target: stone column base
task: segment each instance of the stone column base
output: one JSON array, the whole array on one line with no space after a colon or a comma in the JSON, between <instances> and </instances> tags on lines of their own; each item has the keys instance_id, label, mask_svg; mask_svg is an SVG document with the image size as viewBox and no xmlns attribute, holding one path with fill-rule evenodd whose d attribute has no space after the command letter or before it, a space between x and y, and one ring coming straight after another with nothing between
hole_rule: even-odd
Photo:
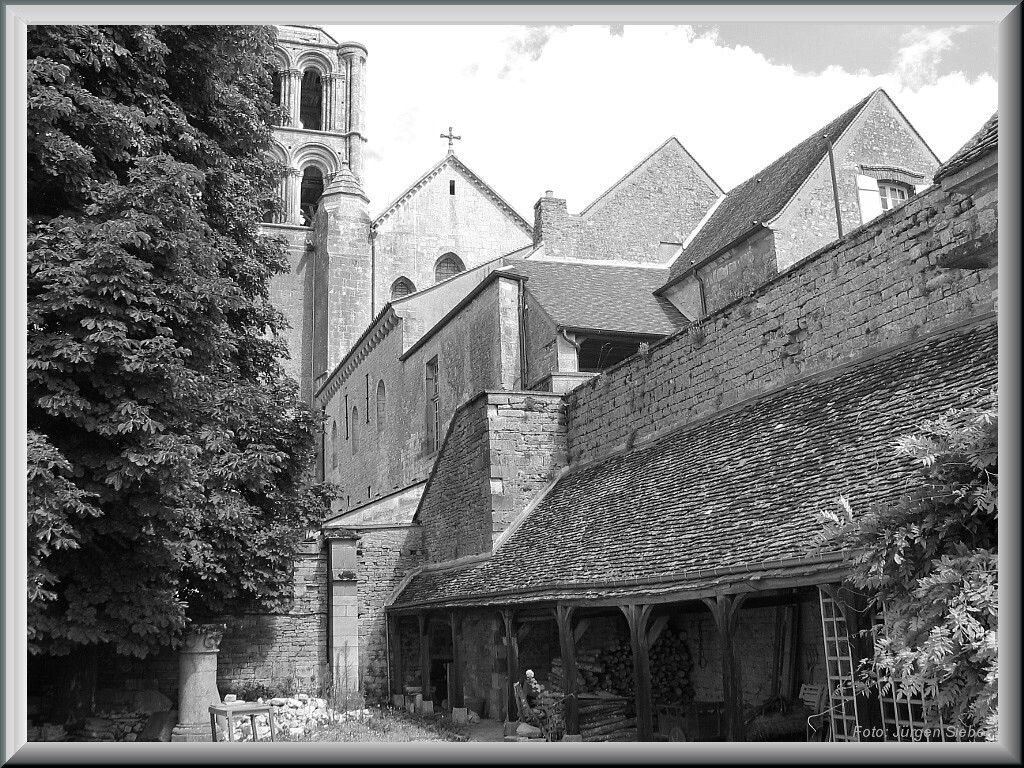
<instances>
[{"instance_id":1,"label":"stone column base","mask_svg":"<svg viewBox=\"0 0 1024 768\"><path fill-rule=\"evenodd\" d=\"M452 717L453 723L463 725L468 723L468 709L464 707L456 707L452 709Z\"/></svg>"},{"instance_id":2,"label":"stone column base","mask_svg":"<svg viewBox=\"0 0 1024 768\"><path fill-rule=\"evenodd\" d=\"M212 743L213 741L209 721L203 725L197 724L179 724L175 726L171 733L171 742L199 742Z\"/></svg>"}]
</instances>

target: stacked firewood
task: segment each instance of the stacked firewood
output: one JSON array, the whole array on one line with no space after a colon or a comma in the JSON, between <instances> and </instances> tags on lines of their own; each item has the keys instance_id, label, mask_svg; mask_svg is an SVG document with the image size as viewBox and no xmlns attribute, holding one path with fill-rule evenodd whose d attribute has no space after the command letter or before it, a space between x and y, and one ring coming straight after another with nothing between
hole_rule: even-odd
<instances>
[{"instance_id":1,"label":"stacked firewood","mask_svg":"<svg viewBox=\"0 0 1024 768\"><path fill-rule=\"evenodd\" d=\"M601 689L601 676L604 670L597 660L601 654L597 651L590 651L577 654L577 686L580 693L597 691ZM564 682L565 676L561 658L553 658L549 680L552 685L560 689L566 688Z\"/></svg>"},{"instance_id":2,"label":"stacked firewood","mask_svg":"<svg viewBox=\"0 0 1024 768\"><path fill-rule=\"evenodd\" d=\"M580 734L585 742L637 741L636 717L631 716L631 703L620 697L587 697L579 698L579 718Z\"/></svg>"},{"instance_id":3,"label":"stacked firewood","mask_svg":"<svg viewBox=\"0 0 1024 768\"><path fill-rule=\"evenodd\" d=\"M692 667L692 659L686 643L687 636L685 632L675 633L667 628L661 632L649 651L651 674L652 697L657 703L668 704L688 703L693 697L693 689L689 678ZM597 655L595 663L603 672L599 679L600 689L625 696L634 696L633 652L629 640L621 642Z\"/></svg>"}]
</instances>

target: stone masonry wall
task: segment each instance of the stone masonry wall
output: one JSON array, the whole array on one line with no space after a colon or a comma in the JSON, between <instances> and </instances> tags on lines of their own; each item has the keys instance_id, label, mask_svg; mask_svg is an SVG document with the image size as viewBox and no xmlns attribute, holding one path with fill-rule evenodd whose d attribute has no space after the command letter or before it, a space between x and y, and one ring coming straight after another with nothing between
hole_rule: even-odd
<instances>
[{"instance_id":1,"label":"stone masonry wall","mask_svg":"<svg viewBox=\"0 0 1024 768\"><path fill-rule=\"evenodd\" d=\"M862 225L862 220L856 179L861 165L901 167L925 175L925 183L929 183L938 163L900 119L893 105L883 98L876 97L851 127L846 138L837 146L835 154L837 184L844 234ZM829 165L827 161L817 171L801 192L799 199L776 224L776 246L779 272L837 238L835 205Z\"/></svg>"},{"instance_id":2,"label":"stone masonry wall","mask_svg":"<svg viewBox=\"0 0 1024 768\"><path fill-rule=\"evenodd\" d=\"M488 440L487 397L479 397L458 410L453 419L432 476L425 489L418 513L423 523L424 544L427 562L441 562L489 551L491 543L491 493L489 477L490 462Z\"/></svg>"},{"instance_id":3,"label":"stone masonry wall","mask_svg":"<svg viewBox=\"0 0 1024 768\"><path fill-rule=\"evenodd\" d=\"M565 214L565 201L554 198L543 198L536 209L539 227L535 227L535 237L544 241L546 258L579 258L603 260L624 260L636 263L660 261L658 245L662 242L682 243L720 194L697 167L695 162L674 139L660 148L612 191L579 215Z\"/></svg>"},{"instance_id":4,"label":"stone masonry wall","mask_svg":"<svg viewBox=\"0 0 1024 768\"><path fill-rule=\"evenodd\" d=\"M282 362L286 373L300 383L301 396L307 402L311 402L312 370L310 355L313 273L313 251L306 246L307 239L311 239L312 230L302 227L275 225L264 225L267 236L283 238L287 244L286 255L290 269L288 273L274 276L270 281L269 296L271 304L283 313L289 326L282 333L290 357Z\"/></svg>"},{"instance_id":5,"label":"stone masonry wall","mask_svg":"<svg viewBox=\"0 0 1024 768\"><path fill-rule=\"evenodd\" d=\"M426 478L437 454L429 445L425 375L425 364L436 356L439 368L441 439L456 408L484 389L512 388L518 376L518 344L512 340L516 333L517 281L498 277L453 319L403 361L401 323L386 334L324 403L327 420L326 476L329 481L339 484L343 489L343 512ZM379 381L383 381L386 393L383 423L377 419L376 396ZM357 412L356 423L351 419L353 407Z\"/></svg>"},{"instance_id":6,"label":"stone masonry wall","mask_svg":"<svg viewBox=\"0 0 1024 768\"><path fill-rule=\"evenodd\" d=\"M444 167L378 225L374 242L376 272L374 283L377 310L390 300L392 286L399 277L410 279L418 291L434 284L435 263L444 253L455 253L467 270L530 244L532 237L474 183L460 168L450 163ZM455 195L449 193L452 180L455 184Z\"/></svg>"},{"instance_id":7,"label":"stone masonry wall","mask_svg":"<svg viewBox=\"0 0 1024 768\"><path fill-rule=\"evenodd\" d=\"M305 543L294 565L294 603L286 614L249 614L223 618L227 626L218 659L218 685L223 688L256 683L303 692L318 691L327 678L327 608L326 604L327 554L317 543Z\"/></svg>"},{"instance_id":8,"label":"stone masonry wall","mask_svg":"<svg viewBox=\"0 0 1024 768\"><path fill-rule=\"evenodd\" d=\"M456 413L433 474L424 493L419 510L428 562L441 562L490 551L494 542L566 463L566 429L562 398L555 393L487 393L469 402Z\"/></svg>"},{"instance_id":9,"label":"stone masonry wall","mask_svg":"<svg viewBox=\"0 0 1024 768\"><path fill-rule=\"evenodd\" d=\"M636 355L568 393L570 459L577 462L603 455L629 439L692 420L806 374L825 370L959 321L993 310L997 270L946 270L935 264L968 237L995 232L994 202L978 206L974 200L987 200L983 190L975 199L934 188L859 229L758 289L754 294L709 316L700 327L691 327L651 347L647 355Z\"/></svg>"},{"instance_id":10,"label":"stone masonry wall","mask_svg":"<svg viewBox=\"0 0 1024 768\"><path fill-rule=\"evenodd\" d=\"M359 642L361 683L367 702L383 702L387 699L389 678L384 604L397 585L408 573L422 563L422 541L419 526L396 526L361 530L357 550L359 574L358 588L359 606ZM406 671L417 656L415 651L406 655ZM394 681L394 691L400 692L398 681Z\"/></svg>"}]
</instances>

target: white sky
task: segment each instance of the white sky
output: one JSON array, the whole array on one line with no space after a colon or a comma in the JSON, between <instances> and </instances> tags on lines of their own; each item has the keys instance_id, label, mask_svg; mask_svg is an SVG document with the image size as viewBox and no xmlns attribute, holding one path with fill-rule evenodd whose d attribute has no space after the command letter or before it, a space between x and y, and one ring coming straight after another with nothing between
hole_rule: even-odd
<instances>
[{"instance_id":1,"label":"white sky","mask_svg":"<svg viewBox=\"0 0 1024 768\"><path fill-rule=\"evenodd\" d=\"M669 136L675 135L713 178L728 191L879 86L886 90L942 161L973 135L997 108L996 27L994 23L866 24L703 24L699 26L635 25L502 26L498 25L324 25L338 41L357 40L368 48L366 105L367 153L364 184L375 215L447 152L447 141L438 137L451 125L462 139L454 144L458 156L531 222L534 202L548 189L567 199L570 213L581 210Z\"/></svg>"}]
</instances>

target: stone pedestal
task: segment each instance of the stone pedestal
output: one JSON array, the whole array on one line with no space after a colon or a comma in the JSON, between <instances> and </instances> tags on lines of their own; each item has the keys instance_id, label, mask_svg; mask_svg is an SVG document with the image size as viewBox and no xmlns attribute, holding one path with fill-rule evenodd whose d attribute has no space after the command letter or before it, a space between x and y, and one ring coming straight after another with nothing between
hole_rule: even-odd
<instances>
[{"instance_id":1,"label":"stone pedestal","mask_svg":"<svg viewBox=\"0 0 1024 768\"><path fill-rule=\"evenodd\" d=\"M187 636L179 654L179 693L178 722L171 734L171 742L212 742L209 706L221 703L216 681L219 647L226 625L195 625Z\"/></svg>"},{"instance_id":2,"label":"stone pedestal","mask_svg":"<svg viewBox=\"0 0 1024 768\"><path fill-rule=\"evenodd\" d=\"M468 709L464 707L456 707L452 709L452 717L453 723L460 725L464 725L468 723Z\"/></svg>"}]
</instances>

